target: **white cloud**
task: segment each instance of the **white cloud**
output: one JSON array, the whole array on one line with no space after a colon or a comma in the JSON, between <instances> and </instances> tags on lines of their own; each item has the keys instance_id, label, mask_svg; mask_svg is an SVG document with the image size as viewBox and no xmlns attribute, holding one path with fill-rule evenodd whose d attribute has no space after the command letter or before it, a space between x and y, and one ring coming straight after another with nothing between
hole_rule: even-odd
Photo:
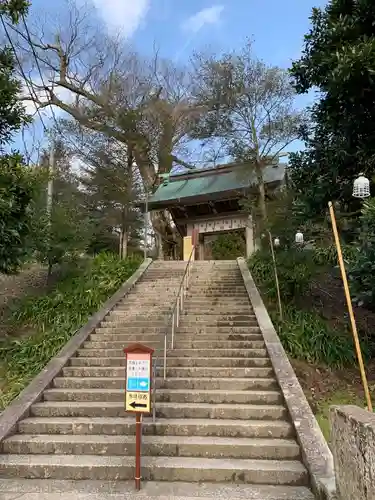
<instances>
[{"instance_id":1,"label":"white cloud","mask_svg":"<svg viewBox=\"0 0 375 500\"><path fill-rule=\"evenodd\" d=\"M120 29L123 36L127 38L131 37L136 31L145 17L150 7L150 0L93 0L93 2L99 11L104 20L107 24L109 28Z\"/></svg>"},{"instance_id":2,"label":"white cloud","mask_svg":"<svg viewBox=\"0 0 375 500\"><path fill-rule=\"evenodd\" d=\"M74 98L72 92L65 88L59 86L55 87L54 91L57 97L64 102L68 104L72 102ZM31 100L27 100L22 102L27 113L33 115L37 114L37 109L35 103ZM41 113L43 117L52 117L51 105L40 109L40 113ZM36 92L38 99L42 102L48 101L48 96L44 90L41 90ZM23 96L27 98L31 95L26 85L24 85L23 90ZM57 116L62 113L61 109L53 105L53 109L55 116ZM41 80L34 81L35 85L41 85ZM35 118L39 117L39 114L33 117Z\"/></svg>"},{"instance_id":3,"label":"white cloud","mask_svg":"<svg viewBox=\"0 0 375 500\"><path fill-rule=\"evenodd\" d=\"M224 9L224 5L215 5L203 9L193 15L183 22L182 28L187 31L194 33L196 33L202 29L206 25L214 25L220 22L221 15Z\"/></svg>"}]
</instances>

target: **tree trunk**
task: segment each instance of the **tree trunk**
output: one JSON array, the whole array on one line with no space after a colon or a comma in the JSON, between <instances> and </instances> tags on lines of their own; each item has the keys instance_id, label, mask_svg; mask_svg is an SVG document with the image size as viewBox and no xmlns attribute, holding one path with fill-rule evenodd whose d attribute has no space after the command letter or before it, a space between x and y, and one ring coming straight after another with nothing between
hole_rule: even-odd
<instances>
[{"instance_id":1,"label":"tree trunk","mask_svg":"<svg viewBox=\"0 0 375 500\"><path fill-rule=\"evenodd\" d=\"M119 258L122 259L123 245L124 234L122 229L121 229L119 237Z\"/></svg>"},{"instance_id":2,"label":"tree trunk","mask_svg":"<svg viewBox=\"0 0 375 500\"><path fill-rule=\"evenodd\" d=\"M122 244L122 253L121 257L122 259L126 259L128 255L128 241L129 237L127 229L126 231L125 229L123 233Z\"/></svg>"},{"instance_id":3,"label":"tree trunk","mask_svg":"<svg viewBox=\"0 0 375 500\"><path fill-rule=\"evenodd\" d=\"M258 184L259 204L259 208L263 224L266 225L267 221L267 215L266 198L265 187L263 178L263 174L262 165L258 162L256 162L256 168L255 166L257 180Z\"/></svg>"}]
</instances>

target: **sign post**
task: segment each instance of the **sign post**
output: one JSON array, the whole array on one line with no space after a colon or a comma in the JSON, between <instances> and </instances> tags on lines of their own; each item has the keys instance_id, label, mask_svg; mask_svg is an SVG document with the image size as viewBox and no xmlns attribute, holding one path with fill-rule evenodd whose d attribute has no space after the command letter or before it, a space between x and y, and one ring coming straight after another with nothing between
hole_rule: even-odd
<instances>
[{"instance_id":1,"label":"sign post","mask_svg":"<svg viewBox=\"0 0 375 500\"><path fill-rule=\"evenodd\" d=\"M126 373L125 396L125 411L129 413L136 413L136 435L135 458L135 486L137 491L140 491L141 481L141 448L142 426L142 415L151 413L151 373L153 349L141 344L133 344L123 349L126 357Z\"/></svg>"}]
</instances>

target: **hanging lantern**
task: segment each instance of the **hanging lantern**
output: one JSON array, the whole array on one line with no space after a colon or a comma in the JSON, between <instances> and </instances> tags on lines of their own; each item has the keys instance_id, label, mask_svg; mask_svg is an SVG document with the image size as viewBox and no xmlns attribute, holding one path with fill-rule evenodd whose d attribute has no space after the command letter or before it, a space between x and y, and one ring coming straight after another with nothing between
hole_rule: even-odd
<instances>
[{"instance_id":1,"label":"hanging lantern","mask_svg":"<svg viewBox=\"0 0 375 500\"><path fill-rule=\"evenodd\" d=\"M358 178L354 180L353 187L353 191L352 196L356 198L366 198L370 196L370 183L369 179L364 176L363 173L360 173Z\"/></svg>"},{"instance_id":2,"label":"hanging lantern","mask_svg":"<svg viewBox=\"0 0 375 500\"><path fill-rule=\"evenodd\" d=\"M279 238L275 238L274 241L274 245L275 247L279 247L280 246L280 242Z\"/></svg>"},{"instance_id":3,"label":"hanging lantern","mask_svg":"<svg viewBox=\"0 0 375 500\"><path fill-rule=\"evenodd\" d=\"M303 244L304 240L304 237L302 232L298 231L295 236L295 243L299 244Z\"/></svg>"}]
</instances>

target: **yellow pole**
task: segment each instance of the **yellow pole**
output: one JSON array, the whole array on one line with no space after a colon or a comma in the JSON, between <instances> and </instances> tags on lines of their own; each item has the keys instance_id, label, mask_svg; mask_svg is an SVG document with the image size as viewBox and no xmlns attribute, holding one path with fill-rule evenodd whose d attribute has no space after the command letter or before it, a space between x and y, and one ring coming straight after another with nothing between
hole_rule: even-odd
<instances>
[{"instance_id":1,"label":"yellow pole","mask_svg":"<svg viewBox=\"0 0 375 500\"><path fill-rule=\"evenodd\" d=\"M332 227L334 235L335 241L342 278L346 299L348 311L351 323L352 332L357 355L361 376L366 398L368 410L373 413L373 410L369 388L364 366L362 354L353 309L347 278L338 232L337 227L334 210L332 202L328 203L331 219Z\"/></svg>"},{"instance_id":2,"label":"yellow pole","mask_svg":"<svg viewBox=\"0 0 375 500\"><path fill-rule=\"evenodd\" d=\"M281 296L278 277L276 260L274 250L271 232L269 230L268 232L272 258L273 260L274 272L275 276L275 280L277 291L279 310L280 319L282 322L283 318L282 305L281 300Z\"/></svg>"}]
</instances>

